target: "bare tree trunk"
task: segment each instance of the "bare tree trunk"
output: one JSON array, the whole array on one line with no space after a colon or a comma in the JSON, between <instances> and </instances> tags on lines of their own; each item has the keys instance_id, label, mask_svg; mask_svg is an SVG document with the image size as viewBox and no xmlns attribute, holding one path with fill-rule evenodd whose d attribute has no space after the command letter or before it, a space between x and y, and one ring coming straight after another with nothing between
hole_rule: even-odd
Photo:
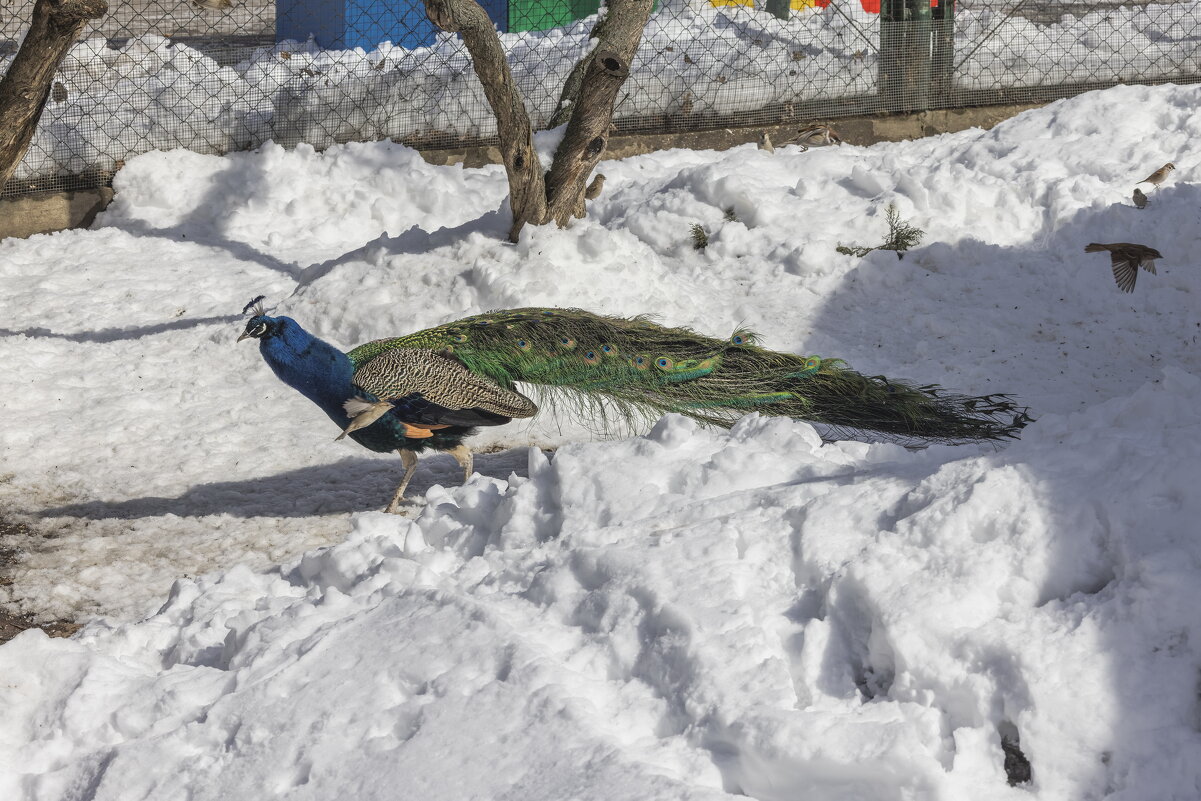
<instances>
[{"instance_id":1,"label":"bare tree trunk","mask_svg":"<svg viewBox=\"0 0 1201 801\"><path fill-rule=\"evenodd\" d=\"M486 97L497 120L500 148L508 179L513 220L509 238L514 242L525 221L542 221L546 215L546 195L542 168L533 145L532 127L522 98L514 81L493 23L476 0L425 0L427 15L434 24L445 31L460 33L472 58L473 67L483 85Z\"/></svg>"},{"instance_id":2,"label":"bare tree trunk","mask_svg":"<svg viewBox=\"0 0 1201 801\"><path fill-rule=\"evenodd\" d=\"M562 141L556 151L552 167L547 177L548 212L560 227L565 226L571 217L583 217L586 186L588 178L604 151L609 137L613 110L617 95L629 74L630 68L653 4L653 0L610 0L608 13L612 20L605 28L603 37L594 51L581 85L579 97Z\"/></svg>"},{"instance_id":3,"label":"bare tree trunk","mask_svg":"<svg viewBox=\"0 0 1201 801\"><path fill-rule=\"evenodd\" d=\"M553 220L562 227L573 217L584 217L584 201L600 193L603 177L588 184L588 178L607 146L614 104L626 77L655 0L610 0L592 34L599 44L575 66L564 88L554 121L570 114L567 130L556 152L551 170L544 175L533 144L532 126L492 22L475 0L425 0L428 18L443 30L460 33L471 55L474 67L497 121L500 148L508 176L513 220L508 237L515 242L524 224L544 224Z\"/></svg>"},{"instance_id":4,"label":"bare tree trunk","mask_svg":"<svg viewBox=\"0 0 1201 801\"><path fill-rule=\"evenodd\" d=\"M78 37L86 21L104 16L108 9L107 0L36 0L31 27L0 85L0 190L8 182L23 157L31 141L51 89L53 77L61 61Z\"/></svg>"}]
</instances>

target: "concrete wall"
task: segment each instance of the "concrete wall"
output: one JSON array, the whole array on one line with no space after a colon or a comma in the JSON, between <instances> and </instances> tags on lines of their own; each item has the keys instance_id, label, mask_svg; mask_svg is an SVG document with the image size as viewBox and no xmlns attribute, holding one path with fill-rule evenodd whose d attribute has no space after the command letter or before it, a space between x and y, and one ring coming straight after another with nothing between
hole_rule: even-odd
<instances>
[{"instance_id":1,"label":"concrete wall","mask_svg":"<svg viewBox=\"0 0 1201 801\"><path fill-rule=\"evenodd\" d=\"M95 189L64 192L54 192L0 199L0 239L8 237L26 237L36 234L89 226L101 210L106 207L113 197L113 190L107 186Z\"/></svg>"},{"instance_id":2,"label":"concrete wall","mask_svg":"<svg viewBox=\"0 0 1201 801\"><path fill-rule=\"evenodd\" d=\"M917 113L836 118L826 121L835 127L845 142L858 145L869 145L884 141L901 141L964 130L975 127L987 129L1020 112L1041 106L1043 102L960 109L934 110ZM603 159L616 159L671 148L724 150L742 144L757 142L765 130L775 143L783 142L800 128L799 124L765 126L656 134L618 134L611 137ZM456 164L473 167L500 162L499 148L492 146L439 150L423 150L422 154L428 162L441 165Z\"/></svg>"}]
</instances>

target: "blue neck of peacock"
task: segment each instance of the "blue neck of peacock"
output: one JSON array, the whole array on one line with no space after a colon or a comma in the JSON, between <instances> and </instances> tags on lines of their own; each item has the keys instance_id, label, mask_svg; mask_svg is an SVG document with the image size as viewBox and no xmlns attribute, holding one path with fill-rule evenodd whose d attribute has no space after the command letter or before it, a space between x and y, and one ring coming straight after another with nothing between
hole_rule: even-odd
<instances>
[{"instance_id":1,"label":"blue neck of peacock","mask_svg":"<svg viewBox=\"0 0 1201 801\"><path fill-rule=\"evenodd\" d=\"M321 408L339 427L344 427L351 422L342 405L357 392L352 384L353 366L348 356L338 349L307 332L290 317L278 317L278 326L274 334L260 339L260 352L280 380L298 391Z\"/></svg>"}]
</instances>

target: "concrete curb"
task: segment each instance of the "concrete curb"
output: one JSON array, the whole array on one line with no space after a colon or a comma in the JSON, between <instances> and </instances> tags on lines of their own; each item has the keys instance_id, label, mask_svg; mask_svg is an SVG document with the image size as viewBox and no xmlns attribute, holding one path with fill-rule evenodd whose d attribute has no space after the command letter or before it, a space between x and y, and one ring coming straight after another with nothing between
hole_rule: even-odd
<instances>
[{"instance_id":1,"label":"concrete curb","mask_svg":"<svg viewBox=\"0 0 1201 801\"><path fill-rule=\"evenodd\" d=\"M87 228L99 213L110 203L114 195L110 187L99 187L95 189L60 192L50 192L0 199L0 239L11 237L25 238L37 234L75 228Z\"/></svg>"},{"instance_id":2,"label":"concrete curb","mask_svg":"<svg viewBox=\"0 0 1201 801\"><path fill-rule=\"evenodd\" d=\"M834 126L847 144L868 145L886 141L901 141L977 128L988 129L1020 112L1039 107L1046 103L1027 103L1010 105L924 111L919 113L845 117L820 120ZM804 120L792 124L675 132L659 134L615 134L610 139L602 159L618 159L673 148L724 150L747 143L757 143L765 130L776 144L784 141L804 124L818 120ZM494 146L420 151L427 162L438 165L461 164L465 167L476 167L500 162L499 149Z\"/></svg>"}]
</instances>

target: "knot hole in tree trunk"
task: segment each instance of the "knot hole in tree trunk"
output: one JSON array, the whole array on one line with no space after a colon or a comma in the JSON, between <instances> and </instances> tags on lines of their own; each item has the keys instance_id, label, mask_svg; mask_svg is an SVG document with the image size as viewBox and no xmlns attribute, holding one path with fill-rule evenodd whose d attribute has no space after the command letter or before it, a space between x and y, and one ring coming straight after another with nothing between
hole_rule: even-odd
<instances>
[{"instance_id":1,"label":"knot hole in tree trunk","mask_svg":"<svg viewBox=\"0 0 1201 801\"><path fill-rule=\"evenodd\" d=\"M628 77L629 71L628 64L616 54L611 51L605 50L597 51L595 58L595 62L608 74L613 77L624 78Z\"/></svg>"},{"instance_id":2,"label":"knot hole in tree trunk","mask_svg":"<svg viewBox=\"0 0 1201 801\"><path fill-rule=\"evenodd\" d=\"M601 136L597 136L590 141L586 147L583 156L584 160L596 158L603 152L605 145L605 139Z\"/></svg>"}]
</instances>

